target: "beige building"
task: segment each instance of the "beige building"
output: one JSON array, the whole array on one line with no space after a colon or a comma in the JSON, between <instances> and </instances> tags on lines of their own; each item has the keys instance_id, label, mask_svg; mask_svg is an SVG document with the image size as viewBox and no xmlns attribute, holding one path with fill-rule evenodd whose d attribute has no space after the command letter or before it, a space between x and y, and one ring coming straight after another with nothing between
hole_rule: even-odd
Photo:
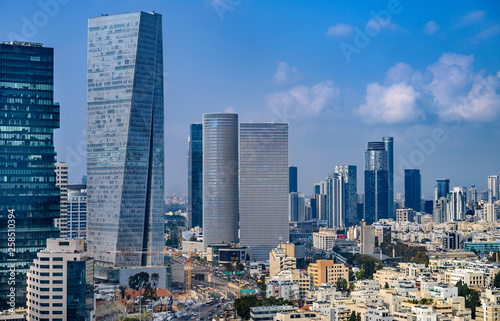
<instances>
[{"instance_id":1,"label":"beige building","mask_svg":"<svg viewBox=\"0 0 500 321\"><path fill-rule=\"evenodd\" d=\"M86 301L85 290L82 295L80 288L93 285L93 260L87 257L87 252L84 251L84 239L47 239L47 249L39 252L27 275L27 321L34 321L45 320L49 321L68 320L82 313L90 313L93 309L93 299ZM72 299L68 301L68 294ZM67 305L72 302L72 306ZM78 289L77 291L70 289Z\"/></svg>"},{"instance_id":2,"label":"beige building","mask_svg":"<svg viewBox=\"0 0 500 321\"><path fill-rule=\"evenodd\" d=\"M67 237L67 215L68 193L68 164L64 162L56 162L55 165L56 181L56 185L60 190L60 217L54 220L55 227L59 228L60 232L60 237L63 238Z\"/></svg>"},{"instance_id":3,"label":"beige building","mask_svg":"<svg viewBox=\"0 0 500 321\"><path fill-rule=\"evenodd\" d=\"M333 248L334 242L337 238L337 235L336 230L328 229L320 229L320 231L318 232L313 233L313 247L318 249L325 250L330 250Z\"/></svg>"},{"instance_id":4,"label":"beige building","mask_svg":"<svg viewBox=\"0 0 500 321\"><path fill-rule=\"evenodd\" d=\"M405 222L412 222L414 221L415 213L412 209L397 209L396 212L396 220L398 223Z\"/></svg>"},{"instance_id":5,"label":"beige building","mask_svg":"<svg viewBox=\"0 0 500 321\"><path fill-rule=\"evenodd\" d=\"M364 220L360 223L361 225L361 254L372 254L374 253L375 241L375 231L374 226L370 225L367 225L365 221Z\"/></svg>"},{"instance_id":6,"label":"beige building","mask_svg":"<svg viewBox=\"0 0 500 321\"><path fill-rule=\"evenodd\" d=\"M334 284L339 279L349 279L349 269L346 265L342 264L334 264L334 260L317 260L317 263L311 263L308 267L307 272L312 278L312 284L319 286L323 283L327 283Z\"/></svg>"},{"instance_id":7,"label":"beige building","mask_svg":"<svg viewBox=\"0 0 500 321\"><path fill-rule=\"evenodd\" d=\"M481 307L476 308L476 320L489 321L500 320L500 306L499 304L489 303L484 303L483 302Z\"/></svg>"},{"instance_id":8,"label":"beige building","mask_svg":"<svg viewBox=\"0 0 500 321\"><path fill-rule=\"evenodd\" d=\"M290 253L294 255L294 246L292 252L292 247L286 246L284 249L280 248L273 249L269 254L269 269L270 277L273 277L281 271L290 271L296 269L296 258L286 253ZM282 246L286 244L282 244Z\"/></svg>"},{"instance_id":9,"label":"beige building","mask_svg":"<svg viewBox=\"0 0 500 321\"><path fill-rule=\"evenodd\" d=\"M397 271L393 268L389 267L384 267L384 268L375 272L373 276L373 280L377 281L380 285L383 289L384 288L386 283L389 284L397 280L399 275Z\"/></svg>"},{"instance_id":10,"label":"beige building","mask_svg":"<svg viewBox=\"0 0 500 321\"><path fill-rule=\"evenodd\" d=\"M473 270L467 269L454 269L456 270L446 271L445 274L445 281L447 284L454 285L459 281L461 281L469 286L469 287L474 286L484 286L484 273L480 271Z\"/></svg>"},{"instance_id":11,"label":"beige building","mask_svg":"<svg viewBox=\"0 0 500 321\"><path fill-rule=\"evenodd\" d=\"M294 312L282 313L284 312L277 313L273 319L273 321L307 321L311 320L322 321L328 321L330 320L329 316L322 315L314 312L304 311L302 312Z\"/></svg>"}]
</instances>

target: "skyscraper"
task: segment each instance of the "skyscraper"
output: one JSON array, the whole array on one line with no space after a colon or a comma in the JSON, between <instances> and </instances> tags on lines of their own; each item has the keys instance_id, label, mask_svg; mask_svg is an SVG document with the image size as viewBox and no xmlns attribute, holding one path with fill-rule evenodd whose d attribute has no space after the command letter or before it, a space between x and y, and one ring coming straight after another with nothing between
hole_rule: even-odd
<instances>
[{"instance_id":1,"label":"skyscraper","mask_svg":"<svg viewBox=\"0 0 500 321\"><path fill-rule=\"evenodd\" d=\"M150 266L163 265L163 255L155 253L163 250L164 148L163 63L162 40L162 16L156 13L136 12L90 18L88 24L87 157L88 229L87 239L90 254L99 265L124 266Z\"/></svg>"},{"instance_id":2,"label":"skyscraper","mask_svg":"<svg viewBox=\"0 0 500 321\"><path fill-rule=\"evenodd\" d=\"M488 203L493 203L498 200L499 200L499 177L496 175L492 175L488 177Z\"/></svg>"},{"instance_id":3,"label":"skyscraper","mask_svg":"<svg viewBox=\"0 0 500 321\"><path fill-rule=\"evenodd\" d=\"M60 190L60 217L57 221L56 225L60 228L60 236L63 238L67 237L67 232L68 228L67 223L67 213L68 209L67 205L68 195L68 164L64 162L55 162L56 178L56 186L58 186Z\"/></svg>"},{"instance_id":4,"label":"skyscraper","mask_svg":"<svg viewBox=\"0 0 500 321\"><path fill-rule=\"evenodd\" d=\"M289 193L289 221L296 222L302 222L306 220L305 205L305 201L304 194L302 193L292 192L293 193Z\"/></svg>"},{"instance_id":5,"label":"skyscraper","mask_svg":"<svg viewBox=\"0 0 500 321\"><path fill-rule=\"evenodd\" d=\"M188 226L192 228L198 226L203 228L203 201L203 159L202 155L203 145L203 133L202 124L192 124L190 127L190 134L188 144L188 206L187 210L188 220Z\"/></svg>"},{"instance_id":6,"label":"skyscraper","mask_svg":"<svg viewBox=\"0 0 500 321\"><path fill-rule=\"evenodd\" d=\"M203 115L203 201L203 233L204 249L208 245L222 242L229 243L238 241L238 235L239 194L238 187L238 115L231 113L211 113Z\"/></svg>"},{"instance_id":7,"label":"skyscraper","mask_svg":"<svg viewBox=\"0 0 500 321\"><path fill-rule=\"evenodd\" d=\"M343 196L342 200L343 204L343 210L345 214L345 226L354 225L358 223L357 216L357 167L352 165L336 165L335 168L335 173L339 174L343 181L344 190L342 191Z\"/></svg>"},{"instance_id":8,"label":"skyscraper","mask_svg":"<svg viewBox=\"0 0 500 321\"><path fill-rule=\"evenodd\" d=\"M341 228L345 227L345 223L346 217L345 209L343 203L345 188L344 186L345 184L340 174L336 173L330 173L327 179L326 209L327 223L328 227L333 228Z\"/></svg>"},{"instance_id":9,"label":"skyscraper","mask_svg":"<svg viewBox=\"0 0 500 321\"><path fill-rule=\"evenodd\" d=\"M447 213L447 221L458 221L465 220L466 216L466 187L454 187L453 191L448 194L447 201L447 207L446 205Z\"/></svg>"},{"instance_id":10,"label":"skyscraper","mask_svg":"<svg viewBox=\"0 0 500 321\"><path fill-rule=\"evenodd\" d=\"M369 142L365 154L365 196L364 218L367 224L371 224L376 221L389 218L389 185L388 162L388 154L384 142Z\"/></svg>"},{"instance_id":11,"label":"skyscraper","mask_svg":"<svg viewBox=\"0 0 500 321\"><path fill-rule=\"evenodd\" d=\"M421 177L419 169L405 169L405 208L412 209L416 212L421 212Z\"/></svg>"},{"instance_id":12,"label":"skyscraper","mask_svg":"<svg viewBox=\"0 0 500 321\"><path fill-rule=\"evenodd\" d=\"M240 123L240 195L239 200L240 222L240 245L252 247L252 255L254 259L261 261L268 259L270 251L278 246L280 241L285 242L289 241L288 212L288 187L289 180L288 173L288 123L273 123Z\"/></svg>"},{"instance_id":13,"label":"skyscraper","mask_svg":"<svg viewBox=\"0 0 500 321\"><path fill-rule=\"evenodd\" d=\"M449 186L450 182L450 180L448 179L437 179L437 184L435 190L435 200L437 200L441 198L442 197L447 197L448 194L450 190Z\"/></svg>"},{"instance_id":14,"label":"skyscraper","mask_svg":"<svg viewBox=\"0 0 500 321\"><path fill-rule=\"evenodd\" d=\"M384 143L385 149L387 153L388 178L388 218L395 218L394 199L394 177L393 154L393 137L383 137L382 139Z\"/></svg>"},{"instance_id":15,"label":"skyscraper","mask_svg":"<svg viewBox=\"0 0 500 321\"><path fill-rule=\"evenodd\" d=\"M298 192L298 172L297 167L291 166L289 168L289 193L296 192Z\"/></svg>"},{"instance_id":16,"label":"skyscraper","mask_svg":"<svg viewBox=\"0 0 500 321\"><path fill-rule=\"evenodd\" d=\"M54 226L55 219L59 218L59 188L56 187L54 136L54 129L59 128L59 118L60 106L53 101L54 69L53 48L48 48L39 43L16 42L5 42L0 44L0 104L2 111L0 118L1 135L0 140L0 203L0 310L15 307L23 307L26 303L26 275L38 251L44 249L48 238L59 237L59 229ZM15 233L15 246L9 245L13 239L8 233Z\"/></svg>"},{"instance_id":17,"label":"skyscraper","mask_svg":"<svg viewBox=\"0 0 500 321\"><path fill-rule=\"evenodd\" d=\"M82 238L86 239L87 235L87 190L85 184L69 184L68 187L68 238Z\"/></svg>"}]
</instances>

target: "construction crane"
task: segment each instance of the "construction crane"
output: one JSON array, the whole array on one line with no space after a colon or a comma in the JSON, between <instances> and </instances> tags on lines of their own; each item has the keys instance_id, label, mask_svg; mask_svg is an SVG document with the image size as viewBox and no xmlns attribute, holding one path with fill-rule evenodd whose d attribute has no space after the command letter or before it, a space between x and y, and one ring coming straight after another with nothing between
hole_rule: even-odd
<instances>
[{"instance_id":1,"label":"construction crane","mask_svg":"<svg viewBox=\"0 0 500 321\"><path fill-rule=\"evenodd\" d=\"M191 252L190 254L193 244L194 243L191 243L188 251L187 268L187 297L190 298L191 298L191 271Z\"/></svg>"}]
</instances>

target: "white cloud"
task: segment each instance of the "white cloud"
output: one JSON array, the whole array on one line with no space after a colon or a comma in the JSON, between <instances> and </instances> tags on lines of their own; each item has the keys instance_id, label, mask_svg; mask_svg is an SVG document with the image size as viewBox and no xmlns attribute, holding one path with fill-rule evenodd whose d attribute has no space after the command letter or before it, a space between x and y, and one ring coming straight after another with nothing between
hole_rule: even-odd
<instances>
[{"instance_id":1,"label":"white cloud","mask_svg":"<svg viewBox=\"0 0 500 321\"><path fill-rule=\"evenodd\" d=\"M236 112L234 110L234 108L230 107L226 107L228 108L225 108L224 112L227 113L232 113Z\"/></svg>"},{"instance_id":2,"label":"white cloud","mask_svg":"<svg viewBox=\"0 0 500 321\"><path fill-rule=\"evenodd\" d=\"M271 94L266 97L266 102L267 106L279 121L289 121L299 116L316 116L320 114L329 101L339 96L339 90L330 79L326 81L319 83L311 87L300 85L292 87L288 90L276 92Z\"/></svg>"},{"instance_id":3,"label":"white cloud","mask_svg":"<svg viewBox=\"0 0 500 321\"><path fill-rule=\"evenodd\" d=\"M338 37L348 36L352 34L354 30L352 26L346 24L340 23L336 24L336 25L329 27L328 31L326 33L327 36Z\"/></svg>"},{"instance_id":4,"label":"white cloud","mask_svg":"<svg viewBox=\"0 0 500 321\"><path fill-rule=\"evenodd\" d=\"M367 85L365 101L356 111L367 123L393 123L408 122L425 118L424 113L438 115L441 120L448 121L454 121L458 119L471 122L478 121L493 121L500 115L500 71L493 75L485 76L483 71L476 73L473 69L474 59L472 55L463 55L455 53L444 53L435 63L427 66L426 75L419 71L415 71L407 64L400 62L388 70L385 80L385 86L378 83L371 83Z\"/></svg>"},{"instance_id":5,"label":"white cloud","mask_svg":"<svg viewBox=\"0 0 500 321\"><path fill-rule=\"evenodd\" d=\"M440 26L434 21L429 21L424 27L424 31L426 35L430 36L434 34L439 30Z\"/></svg>"},{"instance_id":6,"label":"white cloud","mask_svg":"<svg viewBox=\"0 0 500 321\"><path fill-rule=\"evenodd\" d=\"M289 84L297 83L302 77L303 76L299 74L298 68L294 67L290 67L287 63L283 62L277 62L278 66L274 76L273 79L273 83L278 85Z\"/></svg>"},{"instance_id":7,"label":"white cloud","mask_svg":"<svg viewBox=\"0 0 500 321\"><path fill-rule=\"evenodd\" d=\"M486 16L486 12L482 10L478 10L476 11L472 11L462 18L457 26L464 26L479 22L481 22L484 18Z\"/></svg>"},{"instance_id":8,"label":"white cloud","mask_svg":"<svg viewBox=\"0 0 500 321\"><path fill-rule=\"evenodd\" d=\"M399 62L393 67L391 67L387 73L386 80L387 81L391 83L398 83L404 81L408 82L409 81L410 81L414 73L413 69L407 64L403 62Z\"/></svg>"},{"instance_id":9,"label":"white cloud","mask_svg":"<svg viewBox=\"0 0 500 321\"><path fill-rule=\"evenodd\" d=\"M428 88L432 93L436 102L441 105L448 105L461 93L463 93L469 83L472 76L472 64L474 59L472 55L468 56L454 53L446 53L441 56L437 62L427 67L427 68L433 75L433 80L428 86Z\"/></svg>"},{"instance_id":10,"label":"white cloud","mask_svg":"<svg viewBox=\"0 0 500 321\"><path fill-rule=\"evenodd\" d=\"M472 42L474 43L478 41L482 40L496 36L500 34L500 24L495 24L497 25L493 25L485 29L480 32L475 36L472 38Z\"/></svg>"},{"instance_id":11,"label":"white cloud","mask_svg":"<svg viewBox=\"0 0 500 321\"><path fill-rule=\"evenodd\" d=\"M390 124L414 121L421 117L421 113L418 108L416 101L420 94L411 86L403 82L386 86L382 86L377 83L371 83L367 85L365 104L361 105L356 111L367 123L385 123Z\"/></svg>"}]
</instances>

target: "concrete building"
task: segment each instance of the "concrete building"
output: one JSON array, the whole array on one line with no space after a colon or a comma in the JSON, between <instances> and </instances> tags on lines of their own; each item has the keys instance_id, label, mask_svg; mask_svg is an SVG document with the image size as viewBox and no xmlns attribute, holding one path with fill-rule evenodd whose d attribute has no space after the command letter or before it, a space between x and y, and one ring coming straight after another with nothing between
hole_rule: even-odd
<instances>
[{"instance_id":1,"label":"concrete building","mask_svg":"<svg viewBox=\"0 0 500 321\"><path fill-rule=\"evenodd\" d=\"M272 250L269 254L269 273L271 277L274 276L281 271L288 271L296 269L296 258L293 256L288 256L283 249L277 248Z\"/></svg>"},{"instance_id":2,"label":"concrete building","mask_svg":"<svg viewBox=\"0 0 500 321\"><path fill-rule=\"evenodd\" d=\"M312 277L312 281L313 285L319 286L324 283L328 283L334 285L338 279L342 279L349 280L349 269L346 265L342 264L335 264L333 260L317 260L316 263L312 263L308 265L307 273Z\"/></svg>"},{"instance_id":3,"label":"concrete building","mask_svg":"<svg viewBox=\"0 0 500 321\"><path fill-rule=\"evenodd\" d=\"M203 242L205 250L209 244L226 243L236 243L238 239L238 214L239 210L238 171L238 115L231 113L214 113L203 115L203 225L204 237Z\"/></svg>"},{"instance_id":4,"label":"concrete building","mask_svg":"<svg viewBox=\"0 0 500 321\"><path fill-rule=\"evenodd\" d=\"M87 289L93 289L93 260L89 258L84 250L84 239L47 239L47 249L39 252L27 275L28 292L27 299L28 321L46 320L51 321L63 320L90 321L93 308L93 291Z\"/></svg>"},{"instance_id":5,"label":"concrete building","mask_svg":"<svg viewBox=\"0 0 500 321\"><path fill-rule=\"evenodd\" d=\"M333 249L334 241L337 240L337 236L336 229L320 229L320 231L318 232L313 233L313 247L317 249L325 250L329 250Z\"/></svg>"},{"instance_id":6,"label":"concrete building","mask_svg":"<svg viewBox=\"0 0 500 321\"><path fill-rule=\"evenodd\" d=\"M267 259L270 251L281 242L289 241L288 197L289 177L288 154L288 123L257 123L240 123L240 130L239 208L240 245L252 248L253 258L258 261Z\"/></svg>"},{"instance_id":7,"label":"concrete building","mask_svg":"<svg viewBox=\"0 0 500 321\"><path fill-rule=\"evenodd\" d=\"M60 237L65 239L68 235L68 186L68 164L64 162L55 162L56 181L56 185L60 190L60 218L55 220L55 223L60 230Z\"/></svg>"},{"instance_id":8,"label":"concrete building","mask_svg":"<svg viewBox=\"0 0 500 321\"><path fill-rule=\"evenodd\" d=\"M296 308L295 306L284 305L282 306L259 306L250 308L250 320L255 321L266 321L273 320L277 313L283 312L285 313L290 312L294 312Z\"/></svg>"},{"instance_id":9,"label":"concrete building","mask_svg":"<svg viewBox=\"0 0 500 321\"><path fill-rule=\"evenodd\" d=\"M456 269L454 270L450 270L445 272L445 282L450 285L455 285L459 281L461 281L469 286L469 287L474 286L484 286L484 274L483 272L470 269Z\"/></svg>"},{"instance_id":10,"label":"concrete building","mask_svg":"<svg viewBox=\"0 0 500 321\"><path fill-rule=\"evenodd\" d=\"M81 238L86 239L87 233L87 190L85 184L68 184L67 215L67 234L68 238Z\"/></svg>"},{"instance_id":11,"label":"concrete building","mask_svg":"<svg viewBox=\"0 0 500 321\"><path fill-rule=\"evenodd\" d=\"M281 312L277 313L273 319L275 321L328 321L330 320L328 316L322 315L313 312L303 311L301 312Z\"/></svg>"},{"instance_id":12,"label":"concrete building","mask_svg":"<svg viewBox=\"0 0 500 321\"><path fill-rule=\"evenodd\" d=\"M400 223L403 222L414 222L415 215L415 211L410 208L406 208L402 209L397 209L396 212L396 221Z\"/></svg>"},{"instance_id":13,"label":"concrete building","mask_svg":"<svg viewBox=\"0 0 500 321\"><path fill-rule=\"evenodd\" d=\"M498 304L487 302L483 302L481 306L477 308L476 309L476 320L489 321L493 321L500 320L500 304Z\"/></svg>"},{"instance_id":14,"label":"concrete building","mask_svg":"<svg viewBox=\"0 0 500 321\"><path fill-rule=\"evenodd\" d=\"M268 298L272 296L279 298L282 298L286 300L297 300L300 298L299 293L299 285L292 281L286 280L271 280L268 282L266 282L266 297Z\"/></svg>"},{"instance_id":15,"label":"concrete building","mask_svg":"<svg viewBox=\"0 0 500 321\"><path fill-rule=\"evenodd\" d=\"M376 307L369 307L364 315L364 321L392 321L395 319L394 318L387 309L380 307L374 308Z\"/></svg>"},{"instance_id":16,"label":"concrete building","mask_svg":"<svg viewBox=\"0 0 500 321\"><path fill-rule=\"evenodd\" d=\"M363 219L361 222L361 233L360 237L361 241L361 254L373 254L375 245L375 229L373 225L367 225L367 224Z\"/></svg>"},{"instance_id":17,"label":"concrete building","mask_svg":"<svg viewBox=\"0 0 500 321\"><path fill-rule=\"evenodd\" d=\"M446 211L447 215L447 221L461 221L465 220L466 210L467 195L465 187L454 187L453 191L448 194L447 201Z\"/></svg>"},{"instance_id":18,"label":"concrete building","mask_svg":"<svg viewBox=\"0 0 500 321\"><path fill-rule=\"evenodd\" d=\"M499 183L499 176L497 175L490 175L492 176L488 176L488 203L493 203L499 200L500 200Z\"/></svg>"}]
</instances>

